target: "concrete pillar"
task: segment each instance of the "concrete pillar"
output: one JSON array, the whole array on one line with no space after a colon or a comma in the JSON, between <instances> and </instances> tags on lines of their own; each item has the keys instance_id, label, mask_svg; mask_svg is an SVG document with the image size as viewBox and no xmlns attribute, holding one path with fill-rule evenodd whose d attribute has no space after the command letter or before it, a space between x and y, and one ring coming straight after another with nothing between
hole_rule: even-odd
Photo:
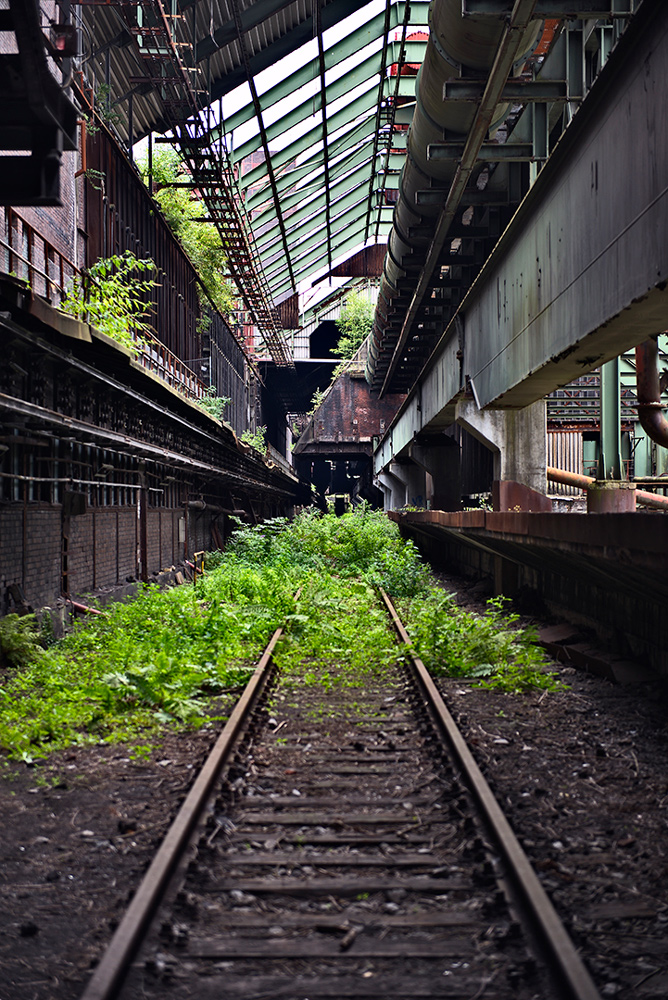
<instances>
[{"instance_id":1,"label":"concrete pillar","mask_svg":"<svg viewBox=\"0 0 668 1000\"><path fill-rule=\"evenodd\" d=\"M378 486L384 492L384 510L392 510L399 509L405 505L406 501L406 488L404 483L393 475L390 471L386 469L379 473L376 478Z\"/></svg>"},{"instance_id":2,"label":"concrete pillar","mask_svg":"<svg viewBox=\"0 0 668 1000\"><path fill-rule=\"evenodd\" d=\"M636 485L627 481L611 480L596 480L587 487L587 513L613 513L634 512L636 508Z\"/></svg>"},{"instance_id":3,"label":"concrete pillar","mask_svg":"<svg viewBox=\"0 0 668 1000\"><path fill-rule=\"evenodd\" d=\"M403 504L415 507L426 507L426 487L424 470L412 461L392 463L389 468L389 473L402 483L405 489L405 498Z\"/></svg>"},{"instance_id":4,"label":"concrete pillar","mask_svg":"<svg viewBox=\"0 0 668 1000\"><path fill-rule=\"evenodd\" d=\"M456 421L494 453L494 480L510 480L521 483L541 493L546 493L546 400L540 400L520 410L480 410L473 399L465 399L457 404Z\"/></svg>"},{"instance_id":5,"label":"concrete pillar","mask_svg":"<svg viewBox=\"0 0 668 1000\"><path fill-rule=\"evenodd\" d=\"M461 468L459 443L452 438L441 435L423 444L412 444L410 450L411 458L432 478L432 494L430 498L430 505L432 509L447 511L461 510Z\"/></svg>"}]
</instances>

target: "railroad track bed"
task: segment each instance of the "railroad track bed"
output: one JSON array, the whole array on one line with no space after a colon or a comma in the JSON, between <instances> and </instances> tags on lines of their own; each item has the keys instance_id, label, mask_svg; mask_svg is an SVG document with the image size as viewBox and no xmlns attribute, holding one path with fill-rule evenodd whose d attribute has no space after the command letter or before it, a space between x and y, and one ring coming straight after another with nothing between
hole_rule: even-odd
<instances>
[{"instance_id":1,"label":"railroad track bed","mask_svg":"<svg viewBox=\"0 0 668 1000\"><path fill-rule=\"evenodd\" d=\"M231 972L242 970L257 991L246 996L289 996L297 972L300 984L325 980L346 956L332 995L353 996L362 983L368 996L399 996L410 968L410 996L418 996L415 975L427 986L439 961L441 996L550 996L491 881L484 834L464 827L466 791L452 787L452 775L433 754L427 730L409 747L405 677L398 677L391 692L383 685L378 713L366 730L360 716L368 685L344 709L336 691L318 706L315 684L299 685L313 700L297 709L294 691L275 685L265 710L264 736L254 732L198 836L182 888L175 887L143 952L135 960L126 995L181 996L233 996ZM656 690L635 691L561 668L570 692L513 696L477 690L462 681L438 681L481 767L485 771L593 975L602 997L659 999L668 994L666 878L666 711ZM3 898L6 906L0 926L1 1000L67 1000L80 996L90 976L88 966L121 915L151 841L157 846L181 788L189 782L193 746L202 750L204 735L183 737L184 754L173 736L153 761L124 761L98 748L76 750L77 774L90 769L86 786L34 784L39 768L3 787ZM348 825L341 814L325 825L322 812L351 789L368 800L354 805L366 821ZM426 952L436 935L455 951L406 959L397 948L420 939ZM277 893L285 879L302 884L327 881L337 893ZM425 819L425 800L442 807L424 837L415 827L415 815ZM418 892L413 886L419 879L443 882L444 892ZM281 812L295 823L257 823L270 802L274 821ZM476 883L476 900L455 888L458 877ZM246 889L215 887L221 878L246 879ZM369 821L371 812L392 813L394 826ZM341 882L367 878L367 887L344 893ZM379 885L389 859L394 865L392 888ZM419 761L408 782L396 777L409 760ZM194 994L185 986L192 971L197 985ZM215 871L222 857L228 859L225 874ZM23 934L28 921L37 926L36 933ZM388 939L396 949L387 957Z\"/></svg>"},{"instance_id":2,"label":"railroad track bed","mask_svg":"<svg viewBox=\"0 0 668 1000\"><path fill-rule=\"evenodd\" d=\"M265 682L273 669L270 653L281 634L277 632L226 731L240 740L227 755L222 784L214 785L217 766L208 763L196 784L215 789L207 812L139 951L134 946L156 893L171 868L165 845L185 841L186 827L174 834L182 817L195 815L193 789L84 995L84 1000L109 1000L132 958L123 998L172 997L307 1000L329 997L368 998L461 997L598 999L598 994L422 664L396 647L397 664L380 660L354 672L345 664L306 658ZM384 598L398 633L408 641L391 603Z\"/></svg>"},{"instance_id":3,"label":"railroad track bed","mask_svg":"<svg viewBox=\"0 0 668 1000\"><path fill-rule=\"evenodd\" d=\"M439 751L430 728L411 704L407 680L398 677L327 691L307 663L308 686L300 675L277 680L264 713L264 724L234 764L231 778L213 806L175 899L159 918L153 936L133 972L126 996L228 997L397 997L545 997L526 945L503 900L483 840L473 824L468 794Z\"/></svg>"},{"instance_id":4,"label":"railroad track bed","mask_svg":"<svg viewBox=\"0 0 668 1000\"><path fill-rule=\"evenodd\" d=\"M439 685L477 759L516 830L524 848L594 976L602 996L623 999L663 1000L668 994L668 751L665 696L656 686L638 689L616 686L599 677L562 667L560 673L571 689L542 698L536 693L519 697L480 691L460 682L440 680Z\"/></svg>"}]
</instances>

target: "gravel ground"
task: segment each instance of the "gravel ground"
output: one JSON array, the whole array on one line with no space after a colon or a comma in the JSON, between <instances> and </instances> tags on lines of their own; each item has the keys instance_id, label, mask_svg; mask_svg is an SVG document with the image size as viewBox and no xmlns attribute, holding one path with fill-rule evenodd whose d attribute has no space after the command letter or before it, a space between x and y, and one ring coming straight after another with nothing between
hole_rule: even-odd
<instances>
[{"instance_id":1,"label":"gravel ground","mask_svg":"<svg viewBox=\"0 0 668 1000\"><path fill-rule=\"evenodd\" d=\"M514 696L476 689L458 680L440 680L443 693L560 914L566 919L604 997L661 999L668 995L668 738L666 692L652 683L623 687L563 664L554 664L569 690ZM204 732L166 736L151 760L131 759L126 748L99 746L59 754L36 766L9 763L0 782L0 1000L72 1000L80 995L94 964L216 735ZM443 584L458 591L460 602L471 608L482 607L481 592L451 577Z\"/></svg>"}]
</instances>

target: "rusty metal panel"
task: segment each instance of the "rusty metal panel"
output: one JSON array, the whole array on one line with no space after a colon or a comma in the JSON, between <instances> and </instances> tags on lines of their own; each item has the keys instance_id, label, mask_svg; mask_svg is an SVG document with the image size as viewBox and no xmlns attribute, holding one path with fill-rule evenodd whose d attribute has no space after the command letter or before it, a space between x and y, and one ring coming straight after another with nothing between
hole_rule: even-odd
<instances>
[{"instance_id":1,"label":"rusty metal panel","mask_svg":"<svg viewBox=\"0 0 668 1000\"><path fill-rule=\"evenodd\" d=\"M277 307L280 323L283 329L297 329L299 326L299 294L295 293L280 303Z\"/></svg>"},{"instance_id":2,"label":"rusty metal panel","mask_svg":"<svg viewBox=\"0 0 668 1000\"><path fill-rule=\"evenodd\" d=\"M547 430L547 466L583 475L583 437L581 431ZM558 483L550 483L550 493L567 496L579 496L582 492L581 488Z\"/></svg>"},{"instance_id":3,"label":"rusty metal panel","mask_svg":"<svg viewBox=\"0 0 668 1000\"><path fill-rule=\"evenodd\" d=\"M387 244L377 244L365 248L354 254L347 260L333 269L326 277L332 276L355 277L381 277Z\"/></svg>"},{"instance_id":4,"label":"rusty metal panel","mask_svg":"<svg viewBox=\"0 0 668 1000\"><path fill-rule=\"evenodd\" d=\"M339 453L344 445L352 451L358 451L369 454L373 437L383 433L390 424L404 396L398 394L388 394L381 399L372 392L366 380L358 374L345 373L336 380L315 412L296 449L296 453L303 454L315 453L320 454Z\"/></svg>"}]
</instances>

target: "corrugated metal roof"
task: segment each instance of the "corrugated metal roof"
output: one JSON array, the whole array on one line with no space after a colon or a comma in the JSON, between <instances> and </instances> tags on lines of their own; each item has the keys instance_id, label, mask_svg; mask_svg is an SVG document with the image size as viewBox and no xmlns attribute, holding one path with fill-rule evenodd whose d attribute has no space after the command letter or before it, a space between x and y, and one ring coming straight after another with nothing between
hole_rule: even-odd
<instances>
[{"instance_id":1,"label":"corrugated metal roof","mask_svg":"<svg viewBox=\"0 0 668 1000\"><path fill-rule=\"evenodd\" d=\"M292 295L305 279L330 272L337 263L371 243L385 242L390 225L394 198L386 193L396 187L405 136L394 127L411 98L413 82L391 66L416 60L416 43L409 43L412 58L406 59L406 36L409 26L426 23L428 4L420 0L409 7L405 0L293 0L137 0L84 0L77 12L85 40L85 75L99 110L127 144L153 132L175 131L214 219L223 211L212 187L211 155L225 158L214 183L229 187L225 212L239 215L243 249L256 277L246 290L246 296L260 295L263 302L255 312L271 325L279 322L266 297L278 303ZM286 58L276 78L262 73ZM356 14L358 28L346 31L345 18ZM238 282L244 283L244 266L230 267ZM223 225L220 234L229 239L230 225ZM206 118L196 111L209 106Z\"/></svg>"}]
</instances>

